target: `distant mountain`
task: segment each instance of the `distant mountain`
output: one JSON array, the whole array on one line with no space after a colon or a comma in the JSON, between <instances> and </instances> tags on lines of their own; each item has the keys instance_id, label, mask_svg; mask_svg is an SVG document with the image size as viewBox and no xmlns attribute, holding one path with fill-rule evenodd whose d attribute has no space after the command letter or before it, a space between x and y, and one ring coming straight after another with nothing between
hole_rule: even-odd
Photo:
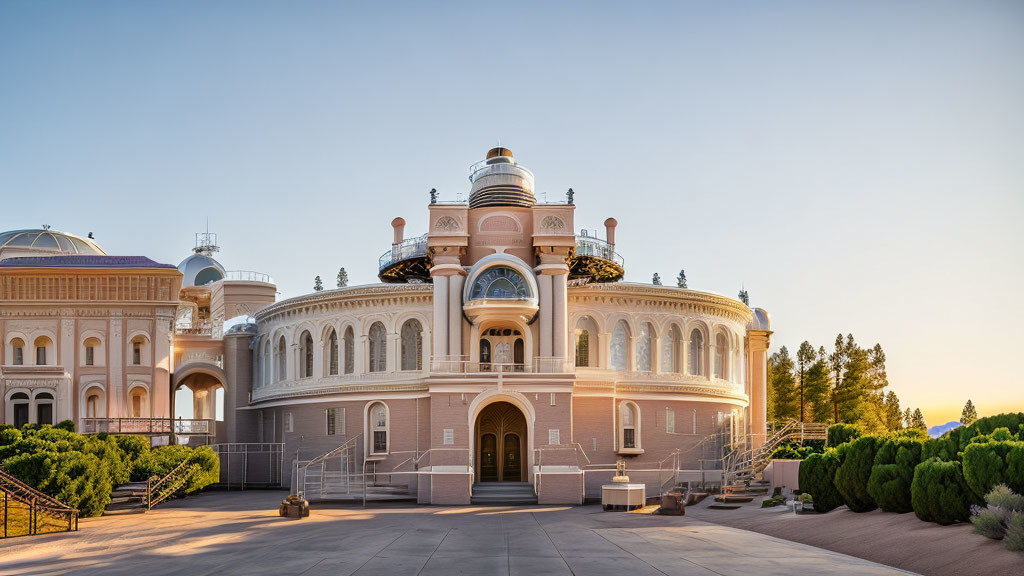
<instances>
[{"instance_id":1,"label":"distant mountain","mask_svg":"<svg viewBox=\"0 0 1024 576\"><path fill-rule=\"evenodd\" d=\"M963 425L957 421L951 421L945 424L935 426L928 428L928 433L930 437L935 438L939 437L949 431Z\"/></svg>"}]
</instances>

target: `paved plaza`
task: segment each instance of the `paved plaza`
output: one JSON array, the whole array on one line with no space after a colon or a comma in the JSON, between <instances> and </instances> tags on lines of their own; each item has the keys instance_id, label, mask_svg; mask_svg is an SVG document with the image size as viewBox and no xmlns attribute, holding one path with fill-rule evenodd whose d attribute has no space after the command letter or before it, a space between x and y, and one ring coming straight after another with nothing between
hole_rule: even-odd
<instances>
[{"instance_id":1,"label":"paved plaza","mask_svg":"<svg viewBox=\"0 0 1024 576\"><path fill-rule=\"evenodd\" d=\"M605 512L598 506L570 507L428 507L409 504L367 507L316 507L309 519L295 520L278 518L275 509L284 492L251 491L210 493L172 502L148 513L83 520L80 532L0 541L0 575L78 574L155 576L175 574L202 575L417 575L490 574L643 576L647 575L902 574L906 572L834 552L694 519Z\"/></svg>"}]
</instances>

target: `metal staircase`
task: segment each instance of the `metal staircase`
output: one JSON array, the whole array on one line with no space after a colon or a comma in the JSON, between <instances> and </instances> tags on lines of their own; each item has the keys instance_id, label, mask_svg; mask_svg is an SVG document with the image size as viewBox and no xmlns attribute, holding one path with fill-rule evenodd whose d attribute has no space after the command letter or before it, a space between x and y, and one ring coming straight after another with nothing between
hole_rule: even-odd
<instances>
[{"instance_id":1,"label":"metal staircase","mask_svg":"<svg viewBox=\"0 0 1024 576\"><path fill-rule=\"evenodd\" d=\"M404 500L415 498L415 494L410 491L409 480L410 473L398 469L379 471L378 467L383 465L382 461L365 458L361 434L350 439L340 446L308 461L296 460L294 474L296 493L310 502L338 501L359 502L387 500ZM411 457L398 466L415 462Z\"/></svg>"},{"instance_id":2,"label":"metal staircase","mask_svg":"<svg viewBox=\"0 0 1024 576\"><path fill-rule=\"evenodd\" d=\"M723 458L723 491L727 492L747 489L768 465L772 452L785 443L827 439L828 424L790 421L770 435L763 444L756 448L744 448L733 450Z\"/></svg>"},{"instance_id":3,"label":"metal staircase","mask_svg":"<svg viewBox=\"0 0 1024 576\"><path fill-rule=\"evenodd\" d=\"M2 505L3 537L9 537L63 531L76 531L78 527L78 511L28 485L12 475L0 469L0 505Z\"/></svg>"}]
</instances>

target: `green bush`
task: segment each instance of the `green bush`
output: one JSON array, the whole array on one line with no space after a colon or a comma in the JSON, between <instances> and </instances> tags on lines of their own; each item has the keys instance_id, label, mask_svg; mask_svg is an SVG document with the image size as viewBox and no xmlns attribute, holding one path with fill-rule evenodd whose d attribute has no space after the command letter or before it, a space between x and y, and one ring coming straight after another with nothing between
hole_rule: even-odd
<instances>
[{"instance_id":1,"label":"green bush","mask_svg":"<svg viewBox=\"0 0 1024 576\"><path fill-rule=\"evenodd\" d=\"M1013 551L1024 551L1024 512L1014 512L1011 516L1007 526L1004 542L1006 549Z\"/></svg>"},{"instance_id":2,"label":"green bush","mask_svg":"<svg viewBox=\"0 0 1024 576\"><path fill-rule=\"evenodd\" d=\"M834 480L836 488L842 496L845 504L854 512L867 512L877 508L877 504L868 491L867 486L870 478L875 456L879 446L879 438L871 436L863 436L849 443L845 453L845 458L838 469Z\"/></svg>"},{"instance_id":3,"label":"green bush","mask_svg":"<svg viewBox=\"0 0 1024 576\"><path fill-rule=\"evenodd\" d=\"M190 464L199 464L199 472L192 477L183 489L184 493L192 493L219 481L219 458L210 448L205 446L193 448L178 445L157 447L141 455L135 464L133 479L137 481L143 481L153 476L164 476L173 470L185 460L189 459Z\"/></svg>"},{"instance_id":4,"label":"green bush","mask_svg":"<svg viewBox=\"0 0 1024 576\"><path fill-rule=\"evenodd\" d=\"M854 425L838 423L830 426L827 433L827 446L834 447L850 442L861 435L860 429Z\"/></svg>"},{"instance_id":5,"label":"green bush","mask_svg":"<svg viewBox=\"0 0 1024 576\"><path fill-rule=\"evenodd\" d=\"M955 453L959 453L966 449L974 437L991 434L998 428L1006 428L1013 433L1019 434L1024 421L1024 412L1000 414L979 419L970 425L959 427L948 432L943 436L951 445L949 449Z\"/></svg>"},{"instance_id":6,"label":"green bush","mask_svg":"<svg viewBox=\"0 0 1024 576\"><path fill-rule=\"evenodd\" d=\"M64 430L71 432L75 432L74 426L74 422L71 420L64 420L60 422L54 427L56 428Z\"/></svg>"},{"instance_id":7,"label":"green bush","mask_svg":"<svg viewBox=\"0 0 1024 576\"><path fill-rule=\"evenodd\" d=\"M1024 492L1024 476L1010 473L1010 466L1012 462L1015 472L1020 466L1019 460L1024 456L1020 451L1024 449L1024 443L1013 441L997 441L989 440L970 443L961 454L965 480L976 496L981 497L990 492L995 485L1006 483L1013 491ZM1019 452L1010 455L1016 448ZM1000 433L996 437L1003 437Z\"/></svg>"},{"instance_id":8,"label":"green bush","mask_svg":"<svg viewBox=\"0 0 1024 576\"><path fill-rule=\"evenodd\" d=\"M134 472L135 463L141 458L143 454L148 453L151 447L150 440L146 437L134 435L118 435L113 437L117 445L124 454L132 469L131 480L136 481L145 480L137 478Z\"/></svg>"},{"instance_id":9,"label":"green bush","mask_svg":"<svg viewBox=\"0 0 1024 576\"><path fill-rule=\"evenodd\" d=\"M4 468L11 474L71 507L78 509L83 516L93 516L101 514L110 500L112 485L109 469L96 455L72 451L58 453L51 452L23 453L4 461Z\"/></svg>"},{"instance_id":10,"label":"green bush","mask_svg":"<svg viewBox=\"0 0 1024 576\"><path fill-rule=\"evenodd\" d=\"M867 492L881 509L888 512L905 513L912 511L911 498L911 487L915 467L920 463L923 443L917 440L898 436L881 440L867 485Z\"/></svg>"},{"instance_id":11,"label":"green bush","mask_svg":"<svg viewBox=\"0 0 1024 576\"><path fill-rule=\"evenodd\" d=\"M1002 516L995 511L987 508L983 508L975 512L969 519L973 525L973 532L988 538L1000 540L1004 538L1006 530L1006 526L1004 526Z\"/></svg>"},{"instance_id":12,"label":"green bush","mask_svg":"<svg viewBox=\"0 0 1024 576\"><path fill-rule=\"evenodd\" d=\"M970 517L971 505L979 502L965 482L960 462L944 462L934 457L921 463L915 469L911 490L912 507L915 513L920 519L945 525L960 521L967 521Z\"/></svg>"},{"instance_id":13,"label":"green bush","mask_svg":"<svg viewBox=\"0 0 1024 576\"><path fill-rule=\"evenodd\" d=\"M790 443L777 447L771 454L769 459L794 459L801 460L814 453L819 453L823 451L812 446L804 446L794 443Z\"/></svg>"},{"instance_id":14,"label":"green bush","mask_svg":"<svg viewBox=\"0 0 1024 576\"><path fill-rule=\"evenodd\" d=\"M840 465L840 458L835 450L829 450L821 454L811 454L801 462L799 472L799 485L802 492L810 494L813 499L815 512L828 512L843 504L842 497L833 484L836 471Z\"/></svg>"}]
</instances>

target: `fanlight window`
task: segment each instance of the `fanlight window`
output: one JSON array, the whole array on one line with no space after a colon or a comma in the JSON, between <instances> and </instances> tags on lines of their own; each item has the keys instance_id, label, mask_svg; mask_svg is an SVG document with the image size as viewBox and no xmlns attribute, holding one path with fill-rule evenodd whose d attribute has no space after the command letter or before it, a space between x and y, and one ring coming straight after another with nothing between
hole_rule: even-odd
<instances>
[{"instance_id":1,"label":"fanlight window","mask_svg":"<svg viewBox=\"0 0 1024 576\"><path fill-rule=\"evenodd\" d=\"M511 268L503 266L495 266L484 271L475 280L471 288L469 298L470 300L491 299L527 299L531 297L529 285L526 279L517 271Z\"/></svg>"}]
</instances>

